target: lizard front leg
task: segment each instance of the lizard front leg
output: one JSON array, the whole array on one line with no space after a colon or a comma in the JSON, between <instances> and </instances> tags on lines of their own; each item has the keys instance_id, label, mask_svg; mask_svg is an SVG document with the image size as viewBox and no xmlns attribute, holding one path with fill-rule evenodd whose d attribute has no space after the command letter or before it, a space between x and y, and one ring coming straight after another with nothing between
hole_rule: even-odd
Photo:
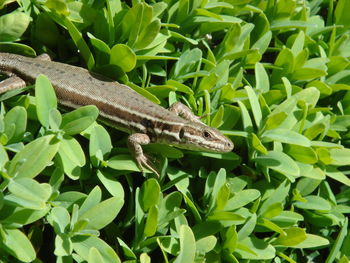
<instances>
[{"instance_id":1,"label":"lizard front leg","mask_svg":"<svg viewBox=\"0 0 350 263\"><path fill-rule=\"evenodd\" d=\"M11 75L10 77L0 82L0 94L4 93L8 91L17 89L21 88L26 87L26 84L24 80L19 77L15 75Z\"/></svg>"},{"instance_id":2,"label":"lizard front leg","mask_svg":"<svg viewBox=\"0 0 350 263\"><path fill-rule=\"evenodd\" d=\"M194 115L190 108L187 107L187 106L180 102L176 102L170 106L168 110L187 120L201 123L200 119L201 118L195 115Z\"/></svg>"},{"instance_id":3,"label":"lizard front leg","mask_svg":"<svg viewBox=\"0 0 350 263\"><path fill-rule=\"evenodd\" d=\"M151 162L148 157L144 154L141 145L145 145L150 143L150 139L148 135L140 133L136 133L131 135L128 137L128 146L130 150L134 156L135 160L141 171L142 171L144 167L147 168L153 172L159 177L160 175L156 168L154 168Z\"/></svg>"}]
</instances>

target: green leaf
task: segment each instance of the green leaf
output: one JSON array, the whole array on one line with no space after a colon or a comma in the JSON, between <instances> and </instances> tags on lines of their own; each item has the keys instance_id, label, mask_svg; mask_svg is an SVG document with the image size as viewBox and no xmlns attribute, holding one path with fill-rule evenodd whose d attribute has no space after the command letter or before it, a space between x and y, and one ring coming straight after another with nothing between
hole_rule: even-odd
<instances>
[{"instance_id":1,"label":"green leaf","mask_svg":"<svg viewBox=\"0 0 350 263\"><path fill-rule=\"evenodd\" d=\"M306 239L302 242L296 245L295 245L291 247L298 248L315 248L325 246L329 244L329 240L328 239L315 235L306 233Z\"/></svg>"},{"instance_id":2,"label":"green leaf","mask_svg":"<svg viewBox=\"0 0 350 263\"><path fill-rule=\"evenodd\" d=\"M225 232L223 237L224 241L223 245L223 249L227 249L231 254L235 249L237 244L237 234L235 226L230 226Z\"/></svg>"},{"instance_id":3,"label":"green leaf","mask_svg":"<svg viewBox=\"0 0 350 263\"><path fill-rule=\"evenodd\" d=\"M14 12L6 14L2 16L0 16L0 40L4 42L8 41L10 42L18 40L26 30L29 24L31 19L30 18L27 14L21 12L15 11Z\"/></svg>"},{"instance_id":4,"label":"green leaf","mask_svg":"<svg viewBox=\"0 0 350 263\"><path fill-rule=\"evenodd\" d=\"M338 24L346 26L350 26L350 20L346 10L349 10L350 6L348 1L344 0L339 0L337 3L335 10L335 23Z\"/></svg>"},{"instance_id":5,"label":"green leaf","mask_svg":"<svg viewBox=\"0 0 350 263\"><path fill-rule=\"evenodd\" d=\"M278 216L283 211L283 207L281 203L280 202L276 202L267 207L265 211L260 215L263 217L268 218L272 218Z\"/></svg>"},{"instance_id":6,"label":"green leaf","mask_svg":"<svg viewBox=\"0 0 350 263\"><path fill-rule=\"evenodd\" d=\"M144 182L141 189L140 194L140 199L141 197L140 203L142 208L145 212L149 210L152 207L158 204L158 202L160 194L160 187L157 181L153 178L151 178Z\"/></svg>"},{"instance_id":7,"label":"green leaf","mask_svg":"<svg viewBox=\"0 0 350 263\"><path fill-rule=\"evenodd\" d=\"M75 44L79 50L87 65L88 69L92 70L93 66L94 68L95 62L94 58L89 48L82 35L82 34L74 24L65 16L59 16L61 17L55 19L60 20L63 25L67 28L70 35Z\"/></svg>"},{"instance_id":8,"label":"green leaf","mask_svg":"<svg viewBox=\"0 0 350 263\"><path fill-rule=\"evenodd\" d=\"M220 106L218 110L215 114L211 122L211 127L218 128L223 124L224 108L223 106Z\"/></svg>"},{"instance_id":9,"label":"green leaf","mask_svg":"<svg viewBox=\"0 0 350 263\"><path fill-rule=\"evenodd\" d=\"M161 23L159 19L156 19L149 24L142 30L138 36L137 43L136 41L135 48L138 49L142 49L147 48L147 46L153 42L159 32L159 31L161 27Z\"/></svg>"},{"instance_id":10,"label":"green leaf","mask_svg":"<svg viewBox=\"0 0 350 263\"><path fill-rule=\"evenodd\" d=\"M261 124L262 114L259 101L257 96L251 87L247 86L244 87L248 95L249 100L252 110L255 122L258 128L259 128Z\"/></svg>"},{"instance_id":11,"label":"green leaf","mask_svg":"<svg viewBox=\"0 0 350 263\"><path fill-rule=\"evenodd\" d=\"M24 134L26 130L27 122L27 112L24 107L18 106L16 106L7 112L4 118L4 122L5 128L4 132L7 136L8 140L7 144L18 142L22 139Z\"/></svg>"},{"instance_id":12,"label":"green leaf","mask_svg":"<svg viewBox=\"0 0 350 263\"><path fill-rule=\"evenodd\" d=\"M69 226L71 218L68 212L65 208L61 207L54 207L51 211L48 217L48 219L50 223L54 228L56 233L58 234L62 234L68 232L69 228L66 228Z\"/></svg>"},{"instance_id":13,"label":"green leaf","mask_svg":"<svg viewBox=\"0 0 350 263\"><path fill-rule=\"evenodd\" d=\"M51 111L57 108L57 100L54 89L53 88L49 79L45 76L41 74L37 77L35 84L36 109L38 118L40 122L44 127L49 128L50 122L50 117Z\"/></svg>"},{"instance_id":14,"label":"green leaf","mask_svg":"<svg viewBox=\"0 0 350 263\"><path fill-rule=\"evenodd\" d=\"M261 240L254 237L249 237L239 242L235 251L235 255L237 253L242 259L263 260L271 259L275 257L275 252L276 254L275 248L271 245ZM248 252L242 249L243 247L247 247L252 252Z\"/></svg>"},{"instance_id":15,"label":"green leaf","mask_svg":"<svg viewBox=\"0 0 350 263\"><path fill-rule=\"evenodd\" d=\"M215 236L211 235L206 237L205 237L196 241L196 252L201 255L201 254L205 254L213 250L215 246L217 243L217 239Z\"/></svg>"},{"instance_id":16,"label":"green leaf","mask_svg":"<svg viewBox=\"0 0 350 263\"><path fill-rule=\"evenodd\" d=\"M94 247L91 247L89 251L88 262L104 262L103 258L99 251Z\"/></svg>"},{"instance_id":17,"label":"green leaf","mask_svg":"<svg viewBox=\"0 0 350 263\"><path fill-rule=\"evenodd\" d=\"M36 255L35 251L30 241L27 236L17 229L3 229L2 232L4 249L11 255L17 259L24 262L30 262L36 259Z\"/></svg>"},{"instance_id":18,"label":"green leaf","mask_svg":"<svg viewBox=\"0 0 350 263\"><path fill-rule=\"evenodd\" d=\"M286 180L280 184L269 196L263 203L260 207L259 210L259 215L263 213L272 205L276 203L283 203L289 193L290 187L290 183Z\"/></svg>"},{"instance_id":19,"label":"green leaf","mask_svg":"<svg viewBox=\"0 0 350 263\"><path fill-rule=\"evenodd\" d=\"M332 263L339 253L345 238L349 234L348 223L348 218L345 218L341 229L336 239L328 256L325 262L328 263ZM325 243L329 240L325 240L322 242L327 244L324 245L326 245L329 243Z\"/></svg>"},{"instance_id":20,"label":"green leaf","mask_svg":"<svg viewBox=\"0 0 350 263\"><path fill-rule=\"evenodd\" d=\"M262 93L266 92L270 90L270 86L269 79L267 73L265 69L261 63L256 63L255 66L255 71L256 85L256 89L261 91Z\"/></svg>"},{"instance_id":21,"label":"green leaf","mask_svg":"<svg viewBox=\"0 0 350 263\"><path fill-rule=\"evenodd\" d=\"M340 182L348 186L350 186L350 178L349 178L343 173L332 167L327 167L326 171L326 175L331 178Z\"/></svg>"},{"instance_id":22,"label":"green leaf","mask_svg":"<svg viewBox=\"0 0 350 263\"><path fill-rule=\"evenodd\" d=\"M0 172L4 167L4 166L9 160L7 153L3 145L1 143L0 145Z\"/></svg>"},{"instance_id":23,"label":"green leaf","mask_svg":"<svg viewBox=\"0 0 350 263\"><path fill-rule=\"evenodd\" d=\"M178 61L176 62L174 72L174 76L171 78L176 80L181 78L181 76L188 72L190 72L194 70L196 65L196 63L198 63L202 56L202 52L200 49L196 48L191 50L187 50L181 54Z\"/></svg>"},{"instance_id":24,"label":"green leaf","mask_svg":"<svg viewBox=\"0 0 350 263\"><path fill-rule=\"evenodd\" d=\"M117 179L110 175L106 172L98 170L97 172L97 176L104 186L112 196L117 197L121 200L124 200L124 190L122 185Z\"/></svg>"},{"instance_id":25,"label":"green leaf","mask_svg":"<svg viewBox=\"0 0 350 263\"><path fill-rule=\"evenodd\" d=\"M286 235L280 235L277 239L273 241L273 244L277 246L284 246L286 247L295 246L301 243L307 239L306 233L304 229L296 227L290 227L292 228L284 229L284 233L285 231Z\"/></svg>"},{"instance_id":26,"label":"green leaf","mask_svg":"<svg viewBox=\"0 0 350 263\"><path fill-rule=\"evenodd\" d=\"M144 237L149 237L153 236L156 232L157 228L158 217L159 211L157 207L156 206L152 206L149 210L146 221L143 234Z\"/></svg>"},{"instance_id":27,"label":"green leaf","mask_svg":"<svg viewBox=\"0 0 350 263\"><path fill-rule=\"evenodd\" d=\"M246 221L244 225L239 231L237 236L239 241L243 240L249 236L253 231L255 227L257 222L257 218L256 214L252 214L252 216Z\"/></svg>"},{"instance_id":28,"label":"green leaf","mask_svg":"<svg viewBox=\"0 0 350 263\"><path fill-rule=\"evenodd\" d=\"M238 105L239 105L241 111L242 119L243 123L244 131L248 132L252 132L253 128L252 120L251 119L248 111L244 104L242 102L238 101Z\"/></svg>"},{"instance_id":29,"label":"green leaf","mask_svg":"<svg viewBox=\"0 0 350 263\"><path fill-rule=\"evenodd\" d=\"M30 178L24 177L20 178L18 177L12 180L11 179L8 186L10 191L12 195L7 196L7 200L17 203L19 205L29 209L36 209L38 210L46 208L46 203L50 196L52 192L51 186L45 183L41 184L34 180Z\"/></svg>"},{"instance_id":30,"label":"green leaf","mask_svg":"<svg viewBox=\"0 0 350 263\"><path fill-rule=\"evenodd\" d=\"M107 44L101 40L95 37L90 33L88 31L87 35L90 39L91 44L95 50L96 56L96 64L99 65L104 65L109 63L110 55L111 50Z\"/></svg>"},{"instance_id":31,"label":"green leaf","mask_svg":"<svg viewBox=\"0 0 350 263\"><path fill-rule=\"evenodd\" d=\"M80 167L84 166L86 162L84 153L78 141L72 137L68 136L64 136L63 140L62 140L60 145L59 152L58 152L61 159L63 165L64 171L71 179L78 179L80 175Z\"/></svg>"},{"instance_id":32,"label":"green leaf","mask_svg":"<svg viewBox=\"0 0 350 263\"><path fill-rule=\"evenodd\" d=\"M113 248L109 246L106 242L99 238L94 236L74 236L72 239L74 251L83 259L87 261L88 261L90 248L95 247L99 252L99 253L103 259L103 262L114 263L121 263L121 260L113 249Z\"/></svg>"},{"instance_id":33,"label":"green leaf","mask_svg":"<svg viewBox=\"0 0 350 263\"><path fill-rule=\"evenodd\" d=\"M39 138L33 141L28 144L19 152L18 152L10 162L8 170L8 174L12 177L24 177L33 178L39 174L43 169L51 163L51 161L57 152L59 148L60 144L54 135L48 135Z\"/></svg>"},{"instance_id":34,"label":"green leaf","mask_svg":"<svg viewBox=\"0 0 350 263\"><path fill-rule=\"evenodd\" d=\"M95 167L99 165L99 162L105 160L110 152L112 148L112 144L111 139L108 133L104 127L100 125L97 125L92 128L90 135L89 147L89 151L90 157L92 163Z\"/></svg>"},{"instance_id":35,"label":"green leaf","mask_svg":"<svg viewBox=\"0 0 350 263\"><path fill-rule=\"evenodd\" d=\"M244 206L260 197L260 193L258 190L254 189L248 189L235 193L235 195L233 197L229 199L225 207L225 211L234 210Z\"/></svg>"},{"instance_id":36,"label":"green leaf","mask_svg":"<svg viewBox=\"0 0 350 263\"><path fill-rule=\"evenodd\" d=\"M305 147L309 147L310 143L309 139L302 135L296 132L290 130L284 129L272 129L266 131L262 134L262 138L266 138L271 140L274 141L278 141L283 143L299 145Z\"/></svg>"},{"instance_id":37,"label":"green leaf","mask_svg":"<svg viewBox=\"0 0 350 263\"><path fill-rule=\"evenodd\" d=\"M259 164L263 166L271 169L286 175L297 176L299 175L299 168L296 164L289 156L282 152L274 151L269 151L266 155L262 155L255 158L255 161Z\"/></svg>"},{"instance_id":38,"label":"green leaf","mask_svg":"<svg viewBox=\"0 0 350 263\"><path fill-rule=\"evenodd\" d=\"M297 145L289 144L291 145L287 145L283 148L285 149L285 153L289 155L295 159L296 160L303 163L309 164L313 164L317 162L318 160L318 158L316 152L310 147L306 147Z\"/></svg>"},{"instance_id":39,"label":"green leaf","mask_svg":"<svg viewBox=\"0 0 350 263\"><path fill-rule=\"evenodd\" d=\"M77 134L85 130L86 129L97 119L99 112L96 106L92 105L88 105L79 108L64 115L63 116L61 126L62 130L65 131L66 134L71 135Z\"/></svg>"},{"instance_id":40,"label":"green leaf","mask_svg":"<svg viewBox=\"0 0 350 263\"><path fill-rule=\"evenodd\" d=\"M266 130L273 129L274 129L280 126L286 118L288 116L287 113L282 111L282 112L277 113L275 114L271 114L267 117L266 122Z\"/></svg>"},{"instance_id":41,"label":"green leaf","mask_svg":"<svg viewBox=\"0 0 350 263\"><path fill-rule=\"evenodd\" d=\"M95 186L88 195L81 206L80 205L79 213L80 215L84 213L88 210L91 209L97 205L101 202L102 194L102 192L99 186Z\"/></svg>"},{"instance_id":42,"label":"green leaf","mask_svg":"<svg viewBox=\"0 0 350 263\"><path fill-rule=\"evenodd\" d=\"M294 205L299 208L302 209L319 210L323 211L327 211L331 210L331 206L329 202L325 199L319 196L311 195L307 196L306 196L303 198L307 201L305 202L295 202Z\"/></svg>"},{"instance_id":43,"label":"green leaf","mask_svg":"<svg viewBox=\"0 0 350 263\"><path fill-rule=\"evenodd\" d=\"M111 49L110 63L119 67L125 72L128 72L132 70L136 65L136 56L132 49L126 45L122 44L115 44Z\"/></svg>"},{"instance_id":44,"label":"green leaf","mask_svg":"<svg viewBox=\"0 0 350 263\"><path fill-rule=\"evenodd\" d=\"M267 154L268 152L268 150L266 148L259 139L255 133L251 133L249 137L248 137L251 144L253 148L254 149L263 154Z\"/></svg>"},{"instance_id":45,"label":"green leaf","mask_svg":"<svg viewBox=\"0 0 350 263\"><path fill-rule=\"evenodd\" d=\"M67 6L67 4L62 0L49 0L45 2L45 5L52 10L54 10L60 14L64 15L68 15L69 13Z\"/></svg>"},{"instance_id":46,"label":"green leaf","mask_svg":"<svg viewBox=\"0 0 350 263\"><path fill-rule=\"evenodd\" d=\"M3 220L3 224L13 224L21 226L30 224L35 222L44 217L50 210L50 206L47 205L44 209L39 210L35 210L24 208L17 207L12 213L11 215L7 217Z\"/></svg>"},{"instance_id":47,"label":"green leaf","mask_svg":"<svg viewBox=\"0 0 350 263\"><path fill-rule=\"evenodd\" d=\"M347 165L349 165L350 163L350 149L344 149L346 148L340 149L335 148L329 150L330 156L331 160L332 158L331 164L338 166Z\"/></svg>"},{"instance_id":48,"label":"green leaf","mask_svg":"<svg viewBox=\"0 0 350 263\"><path fill-rule=\"evenodd\" d=\"M119 155L113 156L108 160L107 161L107 166L113 169L117 170L136 171L140 172L140 170L138 166L131 155L123 154ZM144 172L151 172L147 169L144 169Z\"/></svg>"},{"instance_id":49,"label":"green leaf","mask_svg":"<svg viewBox=\"0 0 350 263\"><path fill-rule=\"evenodd\" d=\"M195 239L192 231L190 227L186 225L181 225L180 228L179 236L180 242L180 251L179 255L175 259L174 263L182 263L193 262L195 257L196 247Z\"/></svg>"},{"instance_id":50,"label":"green leaf","mask_svg":"<svg viewBox=\"0 0 350 263\"><path fill-rule=\"evenodd\" d=\"M88 220L88 224L87 224L86 228L94 229L98 230L103 228L107 225L112 222L119 212L122 207L125 201L117 197L113 197L106 200L105 200L91 208L84 213L79 216L79 220L84 220L84 219Z\"/></svg>"}]
</instances>

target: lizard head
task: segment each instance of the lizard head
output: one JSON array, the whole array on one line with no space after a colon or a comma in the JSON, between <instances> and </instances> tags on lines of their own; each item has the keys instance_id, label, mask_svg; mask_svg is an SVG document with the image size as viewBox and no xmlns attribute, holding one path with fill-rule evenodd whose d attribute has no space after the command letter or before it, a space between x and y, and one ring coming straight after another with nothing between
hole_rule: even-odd
<instances>
[{"instance_id":1,"label":"lizard head","mask_svg":"<svg viewBox=\"0 0 350 263\"><path fill-rule=\"evenodd\" d=\"M182 127L179 132L180 141L177 147L186 149L202 151L211 152L217 152L221 153L233 151L232 150L234 146L233 143L218 130L201 123L197 122L186 122Z\"/></svg>"}]
</instances>

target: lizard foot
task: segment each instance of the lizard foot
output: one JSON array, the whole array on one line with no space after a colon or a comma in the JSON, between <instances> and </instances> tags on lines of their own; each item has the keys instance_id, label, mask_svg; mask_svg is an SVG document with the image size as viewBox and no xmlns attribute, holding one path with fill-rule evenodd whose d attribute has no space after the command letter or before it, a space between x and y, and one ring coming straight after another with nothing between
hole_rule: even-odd
<instances>
[{"instance_id":1,"label":"lizard foot","mask_svg":"<svg viewBox=\"0 0 350 263\"><path fill-rule=\"evenodd\" d=\"M160 174L156 168L153 161L151 161L155 159L147 155L143 154L136 157L135 158L138 165L141 171L143 171L143 168L147 168L148 169L154 173L155 173L159 178Z\"/></svg>"}]
</instances>

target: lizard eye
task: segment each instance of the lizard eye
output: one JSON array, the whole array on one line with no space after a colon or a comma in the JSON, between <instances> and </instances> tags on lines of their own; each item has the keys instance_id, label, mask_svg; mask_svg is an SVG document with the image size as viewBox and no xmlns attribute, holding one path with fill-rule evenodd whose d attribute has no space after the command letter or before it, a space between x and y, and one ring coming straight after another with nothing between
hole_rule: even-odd
<instances>
[{"instance_id":1,"label":"lizard eye","mask_svg":"<svg viewBox=\"0 0 350 263\"><path fill-rule=\"evenodd\" d=\"M211 134L207 131L203 131L203 137L207 138L211 138Z\"/></svg>"},{"instance_id":2,"label":"lizard eye","mask_svg":"<svg viewBox=\"0 0 350 263\"><path fill-rule=\"evenodd\" d=\"M179 138L182 139L183 139L184 135L185 132L183 128L182 128L179 133Z\"/></svg>"}]
</instances>

